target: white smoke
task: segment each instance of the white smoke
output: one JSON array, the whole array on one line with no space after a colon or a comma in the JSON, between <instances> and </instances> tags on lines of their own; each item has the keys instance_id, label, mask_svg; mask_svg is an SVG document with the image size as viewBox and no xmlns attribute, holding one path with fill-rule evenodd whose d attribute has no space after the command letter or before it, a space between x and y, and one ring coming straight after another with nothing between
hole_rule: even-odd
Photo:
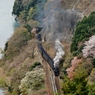
<instances>
[{"instance_id":1,"label":"white smoke","mask_svg":"<svg viewBox=\"0 0 95 95\"><path fill-rule=\"evenodd\" d=\"M48 0L46 4L45 5L44 9L45 19L43 21L44 28L43 29L43 34L42 32L43 37L46 36L46 40L49 42L50 41L55 41L56 39L57 38L61 40L65 39L67 41L71 41L72 37L72 35L74 32L74 30L76 26L76 24L78 20L81 20L82 16L81 18L81 13L76 10L69 9L65 9L62 2L63 1L65 0Z\"/></svg>"},{"instance_id":2,"label":"white smoke","mask_svg":"<svg viewBox=\"0 0 95 95\"><path fill-rule=\"evenodd\" d=\"M60 63L60 62L65 54L65 53L64 49L63 51L64 47L61 43L59 39L56 39L55 43L56 55L54 59L53 58L54 63L54 67L58 67Z\"/></svg>"}]
</instances>

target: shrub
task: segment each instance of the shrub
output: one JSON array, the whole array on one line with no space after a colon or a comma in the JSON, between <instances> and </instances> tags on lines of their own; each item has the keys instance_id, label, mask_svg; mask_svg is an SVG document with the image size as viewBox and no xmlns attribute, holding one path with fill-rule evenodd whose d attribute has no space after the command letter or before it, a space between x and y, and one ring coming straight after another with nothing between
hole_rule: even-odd
<instances>
[{"instance_id":1,"label":"shrub","mask_svg":"<svg viewBox=\"0 0 95 95\"><path fill-rule=\"evenodd\" d=\"M31 71L38 66L42 64L40 62L36 62L30 67L30 71Z\"/></svg>"}]
</instances>

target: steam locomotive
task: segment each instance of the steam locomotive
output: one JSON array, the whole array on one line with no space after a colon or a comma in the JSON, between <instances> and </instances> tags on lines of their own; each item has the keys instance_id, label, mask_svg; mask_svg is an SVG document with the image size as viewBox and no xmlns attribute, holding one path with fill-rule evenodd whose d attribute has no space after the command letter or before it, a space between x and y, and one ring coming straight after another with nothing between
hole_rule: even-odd
<instances>
[{"instance_id":1,"label":"steam locomotive","mask_svg":"<svg viewBox=\"0 0 95 95\"><path fill-rule=\"evenodd\" d=\"M59 71L58 67L54 67L54 63L52 59L46 52L42 46L43 45L39 42L37 43L40 54L42 55L43 59L45 59L54 72L55 76L59 76ZM37 39L38 41L42 41L41 36L41 34L37 34Z\"/></svg>"}]
</instances>

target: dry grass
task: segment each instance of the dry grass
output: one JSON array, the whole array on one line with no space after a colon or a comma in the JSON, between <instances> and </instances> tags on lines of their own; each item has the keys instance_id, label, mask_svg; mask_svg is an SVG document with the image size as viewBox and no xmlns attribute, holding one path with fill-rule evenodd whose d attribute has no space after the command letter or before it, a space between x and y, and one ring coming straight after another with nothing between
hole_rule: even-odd
<instances>
[{"instance_id":1,"label":"dry grass","mask_svg":"<svg viewBox=\"0 0 95 95\"><path fill-rule=\"evenodd\" d=\"M86 12L84 13L85 16L88 16L91 12L95 11L95 1L94 0L80 0L79 3L75 6L75 10L78 10L79 12L81 12L81 13L84 12L86 10ZM72 9L75 3L77 2L77 0L62 0L62 4L64 9L65 8L65 9ZM88 7L89 7L89 8ZM88 9L87 8L88 8ZM86 9L87 9L87 10Z\"/></svg>"},{"instance_id":2,"label":"dry grass","mask_svg":"<svg viewBox=\"0 0 95 95\"><path fill-rule=\"evenodd\" d=\"M46 43L46 41L43 45L43 46L46 51L51 57L52 58L54 58L56 53L53 41L52 43ZM62 43L64 47L64 52L65 50L66 54L70 52L70 48L71 42L61 41L61 43Z\"/></svg>"},{"instance_id":3,"label":"dry grass","mask_svg":"<svg viewBox=\"0 0 95 95\"><path fill-rule=\"evenodd\" d=\"M89 5L94 1L92 0L80 0L80 1L77 5L75 9L80 10L78 11L83 12L88 6L89 8ZM93 3L92 7L94 5ZM91 11L90 10L90 12L91 12Z\"/></svg>"},{"instance_id":4,"label":"dry grass","mask_svg":"<svg viewBox=\"0 0 95 95\"><path fill-rule=\"evenodd\" d=\"M65 9L72 9L74 5L77 1L78 0L62 0L62 4Z\"/></svg>"},{"instance_id":5,"label":"dry grass","mask_svg":"<svg viewBox=\"0 0 95 95\"><path fill-rule=\"evenodd\" d=\"M52 43L44 43L43 46L45 50L49 55L51 58L54 58L56 52L55 51L54 44Z\"/></svg>"}]
</instances>

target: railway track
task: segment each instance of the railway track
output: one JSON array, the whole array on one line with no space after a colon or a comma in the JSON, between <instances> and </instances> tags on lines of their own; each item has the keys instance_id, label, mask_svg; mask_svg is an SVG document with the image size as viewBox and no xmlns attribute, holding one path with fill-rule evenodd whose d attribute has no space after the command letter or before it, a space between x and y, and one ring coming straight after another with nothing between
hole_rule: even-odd
<instances>
[{"instance_id":1,"label":"railway track","mask_svg":"<svg viewBox=\"0 0 95 95\"><path fill-rule=\"evenodd\" d=\"M58 72L53 71L56 70L52 68L54 68L53 65L53 61L44 49L41 43L39 43L41 40L41 35L38 34L37 38L38 36L37 40L38 38L38 47L40 55L42 60L42 64L44 68L45 76L45 84L47 91L48 95L56 95L56 93L57 93L61 94L60 89L59 75L59 72L58 74L54 74Z\"/></svg>"},{"instance_id":2,"label":"railway track","mask_svg":"<svg viewBox=\"0 0 95 95\"><path fill-rule=\"evenodd\" d=\"M42 62L44 68L45 76L45 84L48 95L56 95L56 93L59 93L61 95L60 87L59 76L56 77L54 74L54 73L46 61L42 58L43 61Z\"/></svg>"},{"instance_id":3,"label":"railway track","mask_svg":"<svg viewBox=\"0 0 95 95\"><path fill-rule=\"evenodd\" d=\"M42 57L40 53L39 51L39 56L40 54L39 59L41 59L40 63L41 62L42 63L45 74L45 85L48 95L56 95L54 94L59 93L61 95L60 86L60 84L59 79L60 81L59 77L55 77L54 73L48 64Z\"/></svg>"}]
</instances>

